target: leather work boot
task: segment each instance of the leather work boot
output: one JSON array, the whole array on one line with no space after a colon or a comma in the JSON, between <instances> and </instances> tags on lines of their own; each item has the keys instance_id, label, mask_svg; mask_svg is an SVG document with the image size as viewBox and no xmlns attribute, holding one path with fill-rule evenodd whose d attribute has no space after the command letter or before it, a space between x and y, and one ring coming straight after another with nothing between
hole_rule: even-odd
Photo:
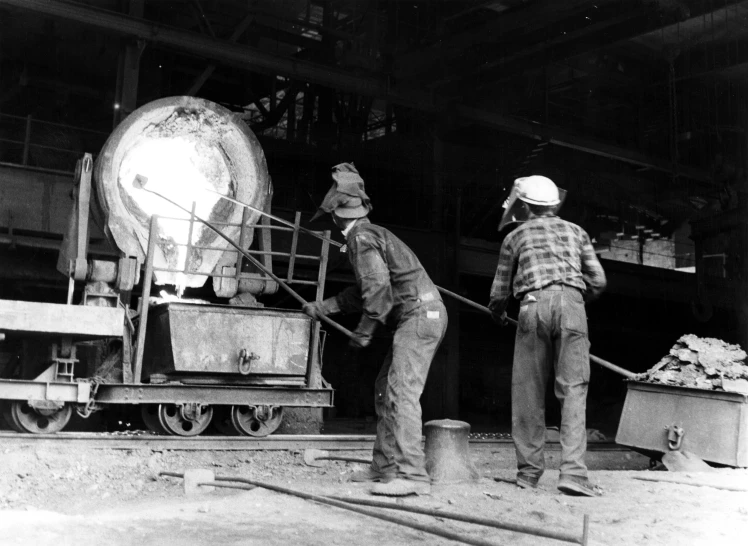
<instances>
[{"instance_id":1,"label":"leather work boot","mask_svg":"<svg viewBox=\"0 0 748 546\"><path fill-rule=\"evenodd\" d=\"M516 479L516 483L518 487L526 489L535 489L538 487L539 477L525 474L518 474Z\"/></svg>"},{"instance_id":2,"label":"leather work boot","mask_svg":"<svg viewBox=\"0 0 748 546\"><path fill-rule=\"evenodd\" d=\"M429 482L421 481L408 480L400 478L396 478L388 482L377 484L372 488L371 493L377 495L399 497L411 495L431 495L431 487Z\"/></svg>"},{"instance_id":3,"label":"leather work boot","mask_svg":"<svg viewBox=\"0 0 748 546\"><path fill-rule=\"evenodd\" d=\"M361 482L378 482L387 483L395 478L394 474L383 473L375 470L369 467L364 470L354 472L349 476L348 481L360 483Z\"/></svg>"},{"instance_id":4,"label":"leather work boot","mask_svg":"<svg viewBox=\"0 0 748 546\"><path fill-rule=\"evenodd\" d=\"M588 478L577 476L566 476L562 475L559 480L557 488L566 495L594 497L601 497L604 493L602 488L597 485L590 482Z\"/></svg>"}]
</instances>

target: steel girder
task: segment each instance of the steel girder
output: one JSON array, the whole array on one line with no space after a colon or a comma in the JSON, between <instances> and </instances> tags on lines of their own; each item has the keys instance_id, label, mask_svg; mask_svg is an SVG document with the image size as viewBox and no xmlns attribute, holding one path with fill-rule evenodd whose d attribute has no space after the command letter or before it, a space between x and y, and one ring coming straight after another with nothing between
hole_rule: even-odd
<instances>
[{"instance_id":1,"label":"steel girder","mask_svg":"<svg viewBox=\"0 0 748 546\"><path fill-rule=\"evenodd\" d=\"M213 39L209 37L112 12L77 4L71 4L57 0L0 0L0 6L8 6L66 19L124 35L130 35L200 57L223 62L249 70L284 75L291 78L323 85L365 96L375 97L420 111L436 114L446 111L447 105L442 99L428 92L402 85L394 86L385 78L355 74L329 66L268 53L256 48ZM673 172L673 166L667 159L657 158L540 124L466 106L458 106L455 110L465 120L510 133L548 140L555 144L669 173ZM705 170L680 166L679 174L684 177L702 181L710 181L712 176Z\"/></svg>"}]
</instances>

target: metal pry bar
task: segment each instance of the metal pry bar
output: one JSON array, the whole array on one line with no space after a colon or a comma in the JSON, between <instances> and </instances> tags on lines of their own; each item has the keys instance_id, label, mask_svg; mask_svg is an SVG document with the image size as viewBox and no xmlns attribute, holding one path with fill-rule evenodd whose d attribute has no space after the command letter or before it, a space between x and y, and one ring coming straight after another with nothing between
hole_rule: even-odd
<instances>
[{"instance_id":1,"label":"metal pry bar","mask_svg":"<svg viewBox=\"0 0 748 546\"><path fill-rule=\"evenodd\" d=\"M276 282L287 292L303 306L309 303L282 280L265 267L255 258L209 222L201 218L186 208L178 204L161 194L145 187L147 183L147 177L137 174L134 178L133 183L133 187L146 191L158 196L187 213L192 217L205 225L226 241L245 257L256 267ZM355 338L354 334L349 330L323 315L319 315L321 320L352 339Z\"/></svg>"},{"instance_id":2,"label":"metal pry bar","mask_svg":"<svg viewBox=\"0 0 748 546\"><path fill-rule=\"evenodd\" d=\"M326 237L312 230L296 225L293 223L237 200L224 195L216 191L205 188L204 190L217 195L223 199L260 214L288 227L291 227L305 233L327 242L335 246L340 247L345 246L339 242Z\"/></svg>"},{"instance_id":3,"label":"metal pry bar","mask_svg":"<svg viewBox=\"0 0 748 546\"><path fill-rule=\"evenodd\" d=\"M203 191L214 194L225 200L262 215L288 227L293 228L324 241L335 246L340 247L345 246L339 242L326 237L312 230L297 225L284 219L264 211L253 206L224 195L217 191L206 188L201 188ZM133 183L133 186L139 189L144 189L147 182L147 177L137 174Z\"/></svg>"},{"instance_id":4,"label":"metal pry bar","mask_svg":"<svg viewBox=\"0 0 748 546\"><path fill-rule=\"evenodd\" d=\"M629 379L635 379L639 376L632 372L600 358L594 355L590 354L590 360L595 363L604 367ZM441 287L437 287L439 291L463 303L490 315L492 314L489 308L479 304ZM517 321L507 316L507 321L517 327Z\"/></svg>"}]
</instances>

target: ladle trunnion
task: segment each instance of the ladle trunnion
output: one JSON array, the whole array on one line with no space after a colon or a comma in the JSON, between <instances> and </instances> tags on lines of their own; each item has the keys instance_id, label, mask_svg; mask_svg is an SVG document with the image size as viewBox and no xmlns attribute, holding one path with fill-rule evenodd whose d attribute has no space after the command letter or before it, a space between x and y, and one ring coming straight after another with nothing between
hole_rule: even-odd
<instances>
[{"instance_id":1,"label":"ladle trunnion","mask_svg":"<svg viewBox=\"0 0 748 546\"><path fill-rule=\"evenodd\" d=\"M245 123L220 105L190 97L173 97L148 103L131 114L112 134L95 162L88 153L77 164L72 212L58 260L58 270L69 279L67 304L0 300L0 331L18 351L19 367L13 377L0 379L0 402L6 423L19 432L51 433L63 430L75 409L83 418L112 404L138 405L146 425L155 432L193 437L212 425L222 433L267 436L281 425L284 407L324 408L333 405L333 391L321 377L320 324L299 311L265 308L256 297L277 292L279 284L269 276L275 264L283 270L284 283L314 286L319 301L324 289L330 233L321 240L306 235L297 212L294 224L272 226L267 218L273 191L264 155L257 139ZM88 256L89 218L101 228L117 258L101 259ZM227 304L180 299L183 288L201 286L211 279L215 295ZM132 185L138 175L167 199L161 199ZM233 244L252 256L265 271L253 266ZM204 218L221 232L222 238L195 218Z\"/></svg>"}]
</instances>

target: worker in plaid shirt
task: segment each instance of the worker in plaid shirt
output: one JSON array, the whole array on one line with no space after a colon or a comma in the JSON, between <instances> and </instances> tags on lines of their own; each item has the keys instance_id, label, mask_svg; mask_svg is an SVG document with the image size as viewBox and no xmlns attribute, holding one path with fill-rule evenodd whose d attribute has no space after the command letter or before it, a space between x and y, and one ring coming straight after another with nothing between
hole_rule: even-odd
<instances>
[{"instance_id":1,"label":"worker in plaid shirt","mask_svg":"<svg viewBox=\"0 0 748 546\"><path fill-rule=\"evenodd\" d=\"M606 286L606 278L586 232L578 226L554 215L561 203L559 190L549 178L538 176L516 179L512 195L517 200L506 209L518 207L528 219L506 237L501 248L498 266L491 290L489 307L498 323L506 323L506 308L512 295L520 301L512 377L512 432L518 463L517 485L526 488L535 488L544 470L545 416L545 391L550 373L555 369L555 393L561 404L562 413L560 433L562 456L558 489L570 495L599 496L603 491L589 481L584 458L586 447L586 401L590 371L588 331L585 302L597 297Z\"/></svg>"}]
</instances>

